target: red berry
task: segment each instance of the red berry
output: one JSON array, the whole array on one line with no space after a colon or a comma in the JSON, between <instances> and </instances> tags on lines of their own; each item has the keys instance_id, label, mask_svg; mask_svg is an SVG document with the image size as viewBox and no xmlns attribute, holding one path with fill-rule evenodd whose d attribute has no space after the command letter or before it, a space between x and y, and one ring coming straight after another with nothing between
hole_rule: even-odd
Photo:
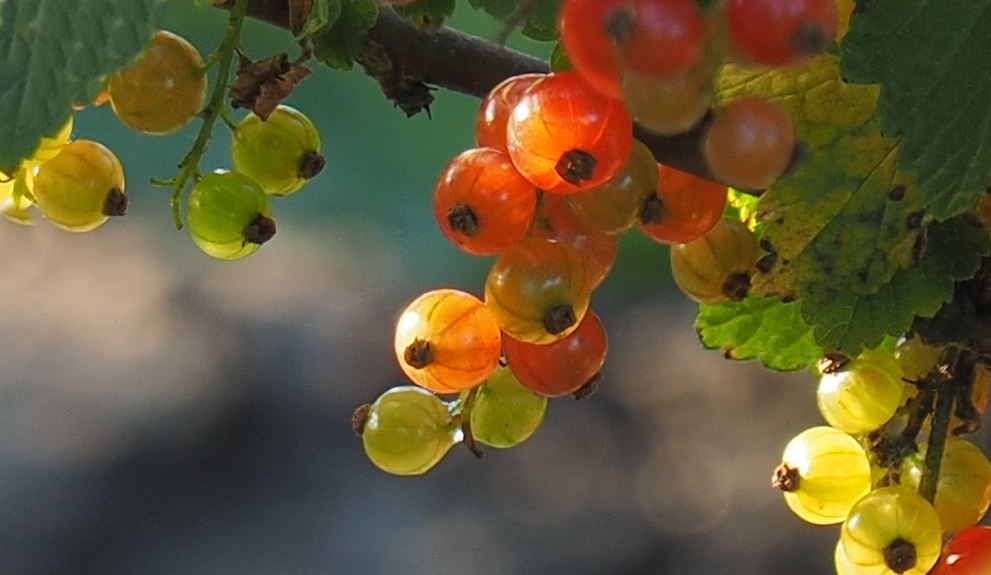
<instances>
[{"instance_id":1,"label":"red berry","mask_svg":"<svg viewBox=\"0 0 991 575\"><path fill-rule=\"evenodd\" d=\"M795 138L794 129L789 115L781 106L769 100L758 97L746 97L733 101L718 111L703 140L703 154L714 177L720 181L735 187L752 190L762 190L773 184L788 166L795 151Z\"/></svg>"},{"instance_id":2,"label":"red berry","mask_svg":"<svg viewBox=\"0 0 991 575\"><path fill-rule=\"evenodd\" d=\"M543 78L544 74L523 74L506 79L491 90L483 100L476 121L476 142L479 147L488 147L495 148L505 151L507 147L506 136L506 128L511 111L522 96L536 81Z\"/></svg>"},{"instance_id":3,"label":"red berry","mask_svg":"<svg viewBox=\"0 0 991 575\"><path fill-rule=\"evenodd\" d=\"M594 290L607 276L615 261L618 249L618 236L608 234L585 225L576 218L567 203L568 196L544 194L531 233L534 239L546 239L568 245L582 258L587 274L587 290Z\"/></svg>"},{"instance_id":4,"label":"red berry","mask_svg":"<svg viewBox=\"0 0 991 575\"><path fill-rule=\"evenodd\" d=\"M621 62L631 71L653 77L671 77L685 73L695 64L701 55L705 40L705 22L701 12L693 0L633 0L629 5L610 14L610 32L616 42Z\"/></svg>"},{"instance_id":5,"label":"red berry","mask_svg":"<svg viewBox=\"0 0 991 575\"><path fill-rule=\"evenodd\" d=\"M573 193L589 189L610 179L621 169L629 156L632 144L632 119L621 102L604 96L590 88L578 73L570 71L552 74L534 84L519 101L513 110L507 128L507 137L509 154L520 173L542 190L558 193Z\"/></svg>"},{"instance_id":6,"label":"red berry","mask_svg":"<svg viewBox=\"0 0 991 575\"><path fill-rule=\"evenodd\" d=\"M731 35L740 48L759 64L778 67L798 64L826 50L835 39L838 18L834 0L729 0L727 15Z\"/></svg>"},{"instance_id":7,"label":"red berry","mask_svg":"<svg viewBox=\"0 0 991 575\"><path fill-rule=\"evenodd\" d=\"M688 243L705 235L719 222L727 203L727 187L657 163L659 181L656 194L648 198L640 214L639 228L647 235L658 242L668 244Z\"/></svg>"},{"instance_id":8,"label":"red berry","mask_svg":"<svg viewBox=\"0 0 991 575\"><path fill-rule=\"evenodd\" d=\"M602 94L616 99L620 98L620 79L623 68L618 56L613 38L608 33L610 15L617 9L626 5L629 0L565 0L562 5L559 20L560 37L564 50L573 66L593 88Z\"/></svg>"},{"instance_id":9,"label":"red berry","mask_svg":"<svg viewBox=\"0 0 991 575\"><path fill-rule=\"evenodd\" d=\"M530 227L536 211L537 200L535 187L519 174L505 152L491 148L476 148L464 152L453 159L443 171L435 187L434 200L434 213L440 229L450 241L466 252L478 255L496 254L521 240Z\"/></svg>"}]
</instances>

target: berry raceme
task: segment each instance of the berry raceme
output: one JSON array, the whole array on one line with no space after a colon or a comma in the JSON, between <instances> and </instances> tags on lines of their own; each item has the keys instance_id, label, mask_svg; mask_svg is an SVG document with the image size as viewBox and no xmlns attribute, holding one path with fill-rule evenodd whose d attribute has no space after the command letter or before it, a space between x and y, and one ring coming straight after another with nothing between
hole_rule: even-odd
<instances>
[{"instance_id":1,"label":"berry raceme","mask_svg":"<svg viewBox=\"0 0 991 575\"><path fill-rule=\"evenodd\" d=\"M275 235L276 229L268 197L260 185L241 173L226 171L217 171L203 177L193 188L187 203L187 229L194 244L207 254L217 259L230 260L243 258L255 252Z\"/></svg>"},{"instance_id":2,"label":"berry raceme","mask_svg":"<svg viewBox=\"0 0 991 575\"><path fill-rule=\"evenodd\" d=\"M294 108L280 104L265 120L253 113L246 116L235 129L232 143L231 154L235 170L254 180L270 195L283 196L294 193L322 171L326 162L320 152L321 144L319 134L309 118Z\"/></svg>"},{"instance_id":3,"label":"berry raceme","mask_svg":"<svg viewBox=\"0 0 991 575\"><path fill-rule=\"evenodd\" d=\"M173 133L188 124L203 108L206 100L207 78L204 72L204 62L197 49L182 37L166 31L159 31L139 58L132 66L113 75L108 81L107 90L112 108L120 120L133 129L146 134L161 135Z\"/></svg>"}]
</instances>

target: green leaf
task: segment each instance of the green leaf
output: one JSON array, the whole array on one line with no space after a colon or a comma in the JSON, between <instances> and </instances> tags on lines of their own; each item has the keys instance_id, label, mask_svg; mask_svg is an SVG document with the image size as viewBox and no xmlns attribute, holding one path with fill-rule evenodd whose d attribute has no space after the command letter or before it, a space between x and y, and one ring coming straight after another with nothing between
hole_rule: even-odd
<instances>
[{"instance_id":1,"label":"green leaf","mask_svg":"<svg viewBox=\"0 0 991 575\"><path fill-rule=\"evenodd\" d=\"M938 0L859 2L860 12L851 21L851 27L842 44L842 68L844 76L851 82L882 85L878 110L882 130L886 135L902 138L896 165L900 171L915 174L924 205L936 219L943 220L971 207L978 195L991 185L991 128L986 120L991 117L991 67L987 64L991 49L991 0L942 1Z\"/></svg>"},{"instance_id":2,"label":"green leaf","mask_svg":"<svg viewBox=\"0 0 991 575\"><path fill-rule=\"evenodd\" d=\"M821 357L822 351L813 338L813 329L802 319L800 302L784 303L775 298L749 297L742 301L700 306L700 314L696 322L696 327L703 345L708 348L722 350L727 357L739 360L759 359L764 366L774 370L789 371L803 369L811 365Z\"/></svg>"},{"instance_id":3,"label":"green leaf","mask_svg":"<svg viewBox=\"0 0 991 575\"><path fill-rule=\"evenodd\" d=\"M875 347L888 335L899 335L907 332L916 316L927 318L932 317L953 297L954 282L970 278L980 266L981 258L991 251L987 230L979 226L957 219L931 224L927 234L927 248L919 266L899 270L888 283L871 295L859 295L852 292L840 293L827 299L809 299L803 308L803 315L806 321L816 325L815 338L824 348L838 350L852 356L859 354L863 347Z\"/></svg>"},{"instance_id":4,"label":"green leaf","mask_svg":"<svg viewBox=\"0 0 991 575\"><path fill-rule=\"evenodd\" d=\"M445 20L453 15L456 5L455 0L418 0L410 4L395 8L396 12L412 21L419 27L431 30L437 29L443 24Z\"/></svg>"},{"instance_id":5,"label":"green leaf","mask_svg":"<svg viewBox=\"0 0 991 575\"><path fill-rule=\"evenodd\" d=\"M808 69L766 72L724 71L719 81L722 100L745 94L758 94L775 99L792 113L798 135L810 151L804 164L766 191L759 202L757 217L764 247L773 254L764 262L771 264L753 277L755 295L783 297L788 300L802 300L804 320L816 327L816 340L822 346L856 352L865 345L875 345L883 334L904 324L903 318L890 309L850 305L851 300L866 301L881 289L891 289L889 283L899 270L915 263L913 251L922 221L921 202L911 177L896 171L897 141L882 137L876 115L877 87L852 86L841 81L836 58L822 55ZM840 336L837 316L850 326L871 325L874 330L852 329Z\"/></svg>"},{"instance_id":6,"label":"green leaf","mask_svg":"<svg viewBox=\"0 0 991 575\"><path fill-rule=\"evenodd\" d=\"M297 37L297 39L315 35L319 33L329 26L331 26L340 18L342 10L342 0L314 0L311 10L306 22Z\"/></svg>"},{"instance_id":7,"label":"green leaf","mask_svg":"<svg viewBox=\"0 0 991 575\"><path fill-rule=\"evenodd\" d=\"M0 119L0 171L12 172L37 148L43 136L55 134L69 118L73 104L90 103L102 89L109 75L131 63L148 43L158 27L160 7L164 0L79 0L74 2L43 0L13 0L0 3Z\"/></svg>"},{"instance_id":8,"label":"green leaf","mask_svg":"<svg viewBox=\"0 0 991 575\"><path fill-rule=\"evenodd\" d=\"M353 69L354 60L358 54L365 36L378 20L378 4L373 0L340 0L340 15L332 25L314 38L314 54L316 58L334 69Z\"/></svg>"},{"instance_id":9,"label":"green leaf","mask_svg":"<svg viewBox=\"0 0 991 575\"><path fill-rule=\"evenodd\" d=\"M479 9L504 22L514 25L522 25L522 34L534 40L541 41L552 41L557 39L557 20L562 0L468 0L474 8Z\"/></svg>"},{"instance_id":10,"label":"green leaf","mask_svg":"<svg viewBox=\"0 0 991 575\"><path fill-rule=\"evenodd\" d=\"M549 64L552 71L555 72L565 71L573 69L572 65L560 42L558 42L553 49L549 60Z\"/></svg>"}]
</instances>

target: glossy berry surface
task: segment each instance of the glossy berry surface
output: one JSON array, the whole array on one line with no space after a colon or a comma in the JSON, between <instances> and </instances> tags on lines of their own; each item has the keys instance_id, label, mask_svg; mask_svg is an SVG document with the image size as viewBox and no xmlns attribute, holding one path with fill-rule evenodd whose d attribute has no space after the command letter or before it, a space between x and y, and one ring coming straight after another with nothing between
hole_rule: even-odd
<instances>
[{"instance_id":1,"label":"glossy berry surface","mask_svg":"<svg viewBox=\"0 0 991 575\"><path fill-rule=\"evenodd\" d=\"M160 135L172 133L187 125L203 108L206 100L207 76L203 73L204 61L196 48L183 38L167 31L159 31L139 58L132 66L113 75L108 81L107 89L112 107L117 116L128 126L142 133Z\"/></svg>"},{"instance_id":2,"label":"glossy berry surface","mask_svg":"<svg viewBox=\"0 0 991 575\"><path fill-rule=\"evenodd\" d=\"M217 171L203 177L194 187L189 196L187 207L187 228L193 243L205 253L215 258L226 260L240 259L255 252L275 234L275 224L271 217L269 198L258 184L246 176L237 172Z\"/></svg>"},{"instance_id":3,"label":"glossy berry surface","mask_svg":"<svg viewBox=\"0 0 991 575\"><path fill-rule=\"evenodd\" d=\"M540 190L557 193L573 193L590 189L607 181L620 170L628 158L632 144L632 119L622 103L597 93L574 71L551 74L537 82L522 96L512 112L507 127L508 151L516 168Z\"/></svg>"},{"instance_id":4,"label":"glossy berry surface","mask_svg":"<svg viewBox=\"0 0 991 575\"><path fill-rule=\"evenodd\" d=\"M519 174L506 152L493 148L475 148L459 154L445 167L436 183L433 200L434 216L444 236L461 249L469 253L479 255L497 254L521 240L533 222L537 207L537 194L534 185Z\"/></svg>"},{"instance_id":5,"label":"glossy berry surface","mask_svg":"<svg viewBox=\"0 0 991 575\"><path fill-rule=\"evenodd\" d=\"M976 524L982 520L991 504L991 463L981 448L966 440L949 436L945 446L940 469L934 506L939 516L943 530L950 533L961 531ZM901 469L901 483L906 486L917 489L921 481L924 467L924 460L928 445L922 444L918 453L906 458Z\"/></svg>"},{"instance_id":6,"label":"glossy berry surface","mask_svg":"<svg viewBox=\"0 0 991 575\"><path fill-rule=\"evenodd\" d=\"M705 235L691 242L672 246L670 252L671 267L674 280L683 293L698 303L717 303L727 301L740 301L750 288L750 274L760 255L760 249L757 238L742 222L724 217Z\"/></svg>"},{"instance_id":7,"label":"glossy berry surface","mask_svg":"<svg viewBox=\"0 0 991 575\"><path fill-rule=\"evenodd\" d=\"M782 490L787 504L794 513L807 522L818 525L835 524L843 521L855 503L871 490L871 467L864 449L852 436L830 427L821 426L808 429L791 440L785 448L781 464L775 474L775 486Z\"/></svg>"},{"instance_id":8,"label":"glossy berry surface","mask_svg":"<svg viewBox=\"0 0 991 575\"><path fill-rule=\"evenodd\" d=\"M547 240L530 239L517 244L502 254L490 270L485 286L485 304L492 311L500 328L511 338L531 343L548 344L565 337L576 329L588 309L590 294L587 284L587 272L578 254L567 245Z\"/></svg>"},{"instance_id":9,"label":"glossy berry surface","mask_svg":"<svg viewBox=\"0 0 991 575\"><path fill-rule=\"evenodd\" d=\"M860 571L880 575L925 575L938 559L942 542L942 534L938 516L930 503L914 491L898 486L876 489L858 501L851 510L842 527L841 538L847 556Z\"/></svg>"},{"instance_id":10,"label":"glossy berry surface","mask_svg":"<svg viewBox=\"0 0 991 575\"><path fill-rule=\"evenodd\" d=\"M491 311L474 295L456 289L439 289L425 293L408 305L397 322L394 344L397 359L402 370L414 383L435 393L447 394L456 393L479 385L496 370L501 354L501 333Z\"/></svg>"},{"instance_id":11,"label":"glossy berry surface","mask_svg":"<svg viewBox=\"0 0 991 575\"><path fill-rule=\"evenodd\" d=\"M319 134L309 118L294 108L280 104L265 121L253 113L246 116L238 125L234 133L231 152L235 170L244 174L258 183L270 195L283 196L296 192L324 168L324 160L320 153L321 143Z\"/></svg>"},{"instance_id":12,"label":"glossy berry surface","mask_svg":"<svg viewBox=\"0 0 991 575\"><path fill-rule=\"evenodd\" d=\"M526 91L537 81L544 78L545 74L524 74L508 78L499 84L489 92L483 100L476 119L476 143L478 147L489 147L507 151L506 129L512 110Z\"/></svg>"},{"instance_id":13,"label":"glossy berry surface","mask_svg":"<svg viewBox=\"0 0 991 575\"><path fill-rule=\"evenodd\" d=\"M641 231L656 241L667 244L675 244L692 242L708 233L721 219L727 203L727 190L726 186L712 182L661 164L657 164L658 184L655 194L647 199L639 215L639 227Z\"/></svg>"},{"instance_id":14,"label":"glossy berry surface","mask_svg":"<svg viewBox=\"0 0 991 575\"><path fill-rule=\"evenodd\" d=\"M991 571L991 526L977 526L965 530L958 533L947 542L939 561L930 575L988 575Z\"/></svg>"},{"instance_id":15,"label":"glossy berry surface","mask_svg":"<svg viewBox=\"0 0 991 575\"><path fill-rule=\"evenodd\" d=\"M605 361L608 345L606 333L597 315L589 310L574 331L565 338L546 345L540 345L518 341L508 337L504 339L503 346L508 366L526 387L543 396L558 397L574 393L592 380L600 371Z\"/></svg>"},{"instance_id":16,"label":"glossy berry surface","mask_svg":"<svg viewBox=\"0 0 991 575\"><path fill-rule=\"evenodd\" d=\"M647 146L638 140L634 140L630 155L623 167L615 176L603 184L588 191L564 196L577 221L594 230L607 234L619 234L629 229L636 223L644 202L657 188L657 180L658 176L654 156Z\"/></svg>"},{"instance_id":17,"label":"glossy berry surface","mask_svg":"<svg viewBox=\"0 0 991 575\"><path fill-rule=\"evenodd\" d=\"M389 390L380 396L370 407L362 428L362 441L367 456L372 463L385 472L396 475L419 475L429 470L439 462L455 442L455 430L449 419L447 406L436 395L415 386L401 386Z\"/></svg>"},{"instance_id":18,"label":"glossy berry surface","mask_svg":"<svg viewBox=\"0 0 991 575\"><path fill-rule=\"evenodd\" d=\"M624 68L636 73L652 77L673 77L687 72L700 58L705 40L705 22L701 11L693 0L631 0L627 6L612 14L610 33L616 43L619 56Z\"/></svg>"},{"instance_id":19,"label":"glossy berry surface","mask_svg":"<svg viewBox=\"0 0 991 575\"><path fill-rule=\"evenodd\" d=\"M834 40L837 24L836 0L729 0L727 11L729 29L735 42L754 62L767 66L779 67L799 64L826 50Z\"/></svg>"},{"instance_id":20,"label":"glossy berry surface","mask_svg":"<svg viewBox=\"0 0 991 575\"><path fill-rule=\"evenodd\" d=\"M565 196L544 194L537 212L536 218L531 229L531 238L549 240L567 245L578 254L584 265L586 272L586 289L592 291L607 277L615 262L618 250L618 238L614 235L607 234L586 226L577 220L568 206Z\"/></svg>"},{"instance_id":21,"label":"glossy berry surface","mask_svg":"<svg viewBox=\"0 0 991 575\"><path fill-rule=\"evenodd\" d=\"M125 181L122 166L113 152L97 142L77 139L64 147L58 155L36 168L31 188L37 205L51 223L64 230L76 232L90 231L105 223L110 217L123 215L126 209Z\"/></svg>"},{"instance_id":22,"label":"glossy berry surface","mask_svg":"<svg viewBox=\"0 0 991 575\"><path fill-rule=\"evenodd\" d=\"M485 445L498 448L509 448L520 444L533 435L543 421L547 407L547 399L524 387L509 368L500 366L478 389L470 416L472 434L475 440Z\"/></svg>"},{"instance_id":23,"label":"glossy berry surface","mask_svg":"<svg viewBox=\"0 0 991 575\"><path fill-rule=\"evenodd\" d=\"M715 179L735 187L750 190L763 190L775 182L787 169L795 150L795 133L790 116L781 106L767 99L758 97L744 97L730 102L717 112L703 139L703 156Z\"/></svg>"},{"instance_id":24,"label":"glossy berry surface","mask_svg":"<svg viewBox=\"0 0 991 575\"><path fill-rule=\"evenodd\" d=\"M624 7L628 4L628 0L565 0L562 4L559 19L560 38L565 51L574 68L595 90L604 95L616 99L621 99L620 82L623 67L618 55L613 37L608 33L610 17L616 10Z\"/></svg>"},{"instance_id":25,"label":"glossy berry surface","mask_svg":"<svg viewBox=\"0 0 991 575\"><path fill-rule=\"evenodd\" d=\"M865 433L879 428L891 419L900 405L905 384L899 372L893 372L890 357L883 353L867 350L854 360L833 371L822 375L817 391L817 400L820 412L830 425L845 432L853 434Z\"/></svg>"}]
</instances>

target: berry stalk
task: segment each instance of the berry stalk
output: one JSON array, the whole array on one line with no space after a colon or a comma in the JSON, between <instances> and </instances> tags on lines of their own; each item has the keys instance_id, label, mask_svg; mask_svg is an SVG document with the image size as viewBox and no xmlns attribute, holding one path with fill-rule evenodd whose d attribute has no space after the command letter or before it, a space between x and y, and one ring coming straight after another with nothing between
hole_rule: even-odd
<instances>
[{"instance_id":1,"label":"berry stalk","mask_svg":"<svg viewBox=\"0 0 991 575\"><path fill-rule=\"evenodd\" d=\"M225 113L225 97L229 83L235 54L239 46L242 27L248 11L249 0L235 0L231 10L227 32L222 43L210 58L211 65L216 61L218 68L217 79L206 106L201 113L203 123L190 150L179 164L180 173L168 180L153 180L152 184L173 187L171 201L174 223L177 229L183 229L183 224L180 211L182 193L190 179L198 180L200 176L199 169L200 162L205 152L217 119Z\"/></svg>"}]
</instances>

